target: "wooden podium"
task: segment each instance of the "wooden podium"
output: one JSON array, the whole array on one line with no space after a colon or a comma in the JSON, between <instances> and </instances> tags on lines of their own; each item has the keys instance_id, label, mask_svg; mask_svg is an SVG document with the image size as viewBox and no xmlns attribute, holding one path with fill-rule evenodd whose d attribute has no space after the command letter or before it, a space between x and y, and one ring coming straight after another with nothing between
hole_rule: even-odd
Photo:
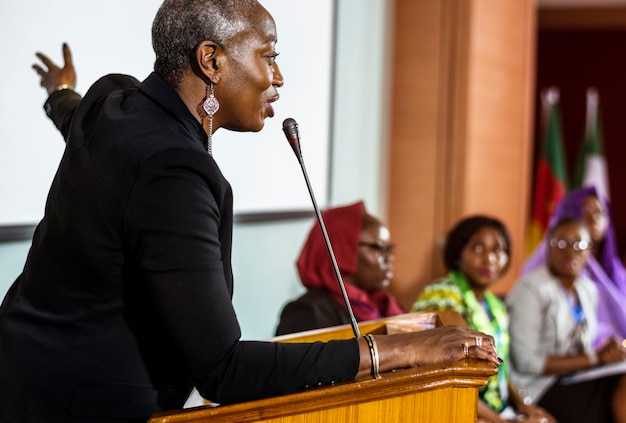
<instances>
[{"instance_id":1,"label":"wooden podium","mask_svg":"<svg viewBox=\"0 0 626 423\"><path fill-rule=\"evenodd\" d=\"M311 423L316 422L357 422L361 423L398 422L440 423L444 422L475 423L477 415L477 403L478 389L486 384L487 378L496 373L496 366L491 363L471 359L437 365L399 370L382 374L382 380L368 379L341 383L336 385L310 389L291 394L231 405L214 407L209 404L193 408L157 413L150 418L149 423L250 422ZM447 325L466 326L461 317L457 312L428 312L407 314L379 320L359 323L360 334L386 334L422 330ZM309 342L353 338L354 334L350 325L346 325L271 338L277 342Z\"/></svg>"}]
</instances>

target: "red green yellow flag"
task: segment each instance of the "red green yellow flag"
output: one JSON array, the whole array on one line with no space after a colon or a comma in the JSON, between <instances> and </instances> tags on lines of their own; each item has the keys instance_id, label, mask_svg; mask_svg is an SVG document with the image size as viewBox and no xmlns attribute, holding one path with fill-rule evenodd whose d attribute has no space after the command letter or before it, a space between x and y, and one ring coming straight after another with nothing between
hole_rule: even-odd
<instances>
[{"instance_id":1,"label":"red green yellow flag","mask_svg":"<svg viewBox=\"0 0 626 423\"><path fill-rule=\"evenodd\" d=\"M555 206L562 198L568 190L566 164L564 157L559 104L559 93L557 88L551 87L542 91L543 125L543 136L541 153L537 161L532 208L532 212L527 241L527 254L531 253L543 238L551 215Z\"/></svg>"},{"instance_id":2,"label":"red green yellow flag","mask_svg":"<svg viewBox=\"0 0 626 423\"><path fill-rule=\"evenodd\" d=\"M607 162L603 150L602 129L600 115L599 96L597 90L592 87L587 90L587 111L585 132L581 148L578 159L574 182L574 187L589 186L595 186L597 192L605 198L609 200L609 183Z\"/></svg>"}]
</instances>

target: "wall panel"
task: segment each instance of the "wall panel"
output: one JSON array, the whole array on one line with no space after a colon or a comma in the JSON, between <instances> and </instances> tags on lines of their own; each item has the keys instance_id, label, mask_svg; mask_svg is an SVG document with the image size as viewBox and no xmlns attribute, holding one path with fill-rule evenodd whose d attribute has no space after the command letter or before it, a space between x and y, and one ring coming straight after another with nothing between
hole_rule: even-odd
<instances>
[{"instance_id":1,"label":"wall panel","mask_svg":"<svg viewBox=\"0 0 626 423\"><path fill-rule=\"evenodd\" d=\"M523 258L523 244L528 216L529 174L532 139L532 94L534 79L535 6L533 1L461 0L423 1L397 0L396 9L390 147L389 226L398 246L393 292L408 306L424 285L445 272L440 254L446 233L460 218L470 214L483 213L501 218L510 229L513 239L512 267L504 280L494 290L505 293L515 279Z\"/></svg>"}]
</instances>

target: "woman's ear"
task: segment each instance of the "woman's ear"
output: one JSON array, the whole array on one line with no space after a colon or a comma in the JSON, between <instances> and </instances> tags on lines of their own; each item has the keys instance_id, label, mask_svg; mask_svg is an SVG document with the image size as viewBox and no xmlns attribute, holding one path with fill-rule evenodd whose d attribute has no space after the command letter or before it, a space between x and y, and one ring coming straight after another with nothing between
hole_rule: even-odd
<instances>
[{"instance_id":1,"label":"woman's ear","mask_svg":"<svg viewBox=\"0 0 626 423\"><path fill-rule=\"evenodd\" d=\"M195 53L196 63L198 67L198 71L212 82L217 84L221 78L222 49L217 44L211 41L202 41L196 48Z\"/></svg>"}]
</instances>

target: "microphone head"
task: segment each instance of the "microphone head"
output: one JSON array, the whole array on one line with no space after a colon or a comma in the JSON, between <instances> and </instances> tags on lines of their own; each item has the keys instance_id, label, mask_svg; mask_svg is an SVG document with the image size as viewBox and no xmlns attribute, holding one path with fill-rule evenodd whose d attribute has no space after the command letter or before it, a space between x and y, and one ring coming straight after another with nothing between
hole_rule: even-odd
<instances>
[{"instance_id":1,"label":"microphone head","mask_svg":"<svg viewBox=\"0 0 626 423\"><path fill-rule=\"evenodd\" d=\"M296 121L292 118L288 118L283 121L283 131L297 158L300 160L302 156L300 146L300 137L298 125Z\"/></svg>"}]
</instances>

